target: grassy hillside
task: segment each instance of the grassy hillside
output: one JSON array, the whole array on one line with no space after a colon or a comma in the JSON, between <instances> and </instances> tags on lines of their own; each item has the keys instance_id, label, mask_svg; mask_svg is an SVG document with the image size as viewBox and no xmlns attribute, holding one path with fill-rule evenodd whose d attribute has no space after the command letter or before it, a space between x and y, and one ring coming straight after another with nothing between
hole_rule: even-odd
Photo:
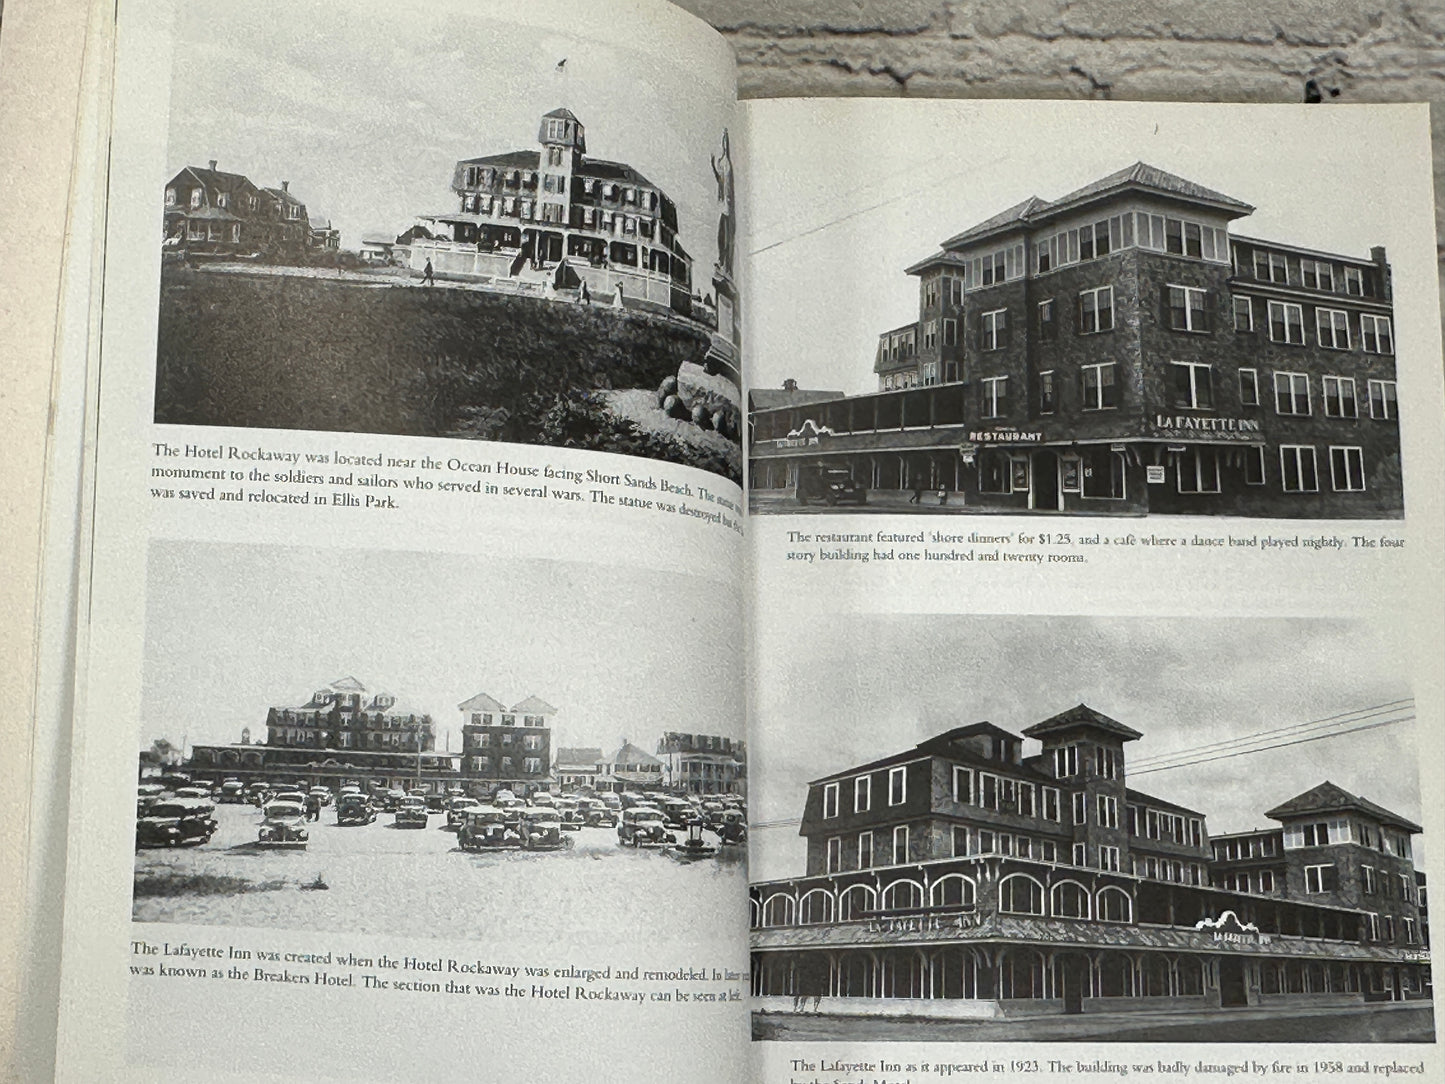
<instances>
[{"instance_id":1,"label":"grassy hillside","mask_svg":"<svg viewBox=\"0 0 1445 1084\"><path fill-rule=\"evenodd\" d=\"M686 361L699 362L708 348L707 332L648 314L463 290L400 285L377 286L295 276L254 276L167 269L162 284L156 382L156 422L479 438L543 444L569 443L686 462L698 460L686 447L613 447L631 436L599 421L595 435L575 432L587 416L599 418L596 391L618 388L654 388ZM718 470L715 455L695 465Z\"/></svg>"}]
</instances>

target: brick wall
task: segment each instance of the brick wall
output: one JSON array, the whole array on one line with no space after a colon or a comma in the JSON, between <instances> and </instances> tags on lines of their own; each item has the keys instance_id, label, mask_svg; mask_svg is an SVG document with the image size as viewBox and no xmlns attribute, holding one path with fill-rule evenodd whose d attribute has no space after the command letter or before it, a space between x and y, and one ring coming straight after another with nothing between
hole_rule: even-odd
<instances>
[{"instance_id":1,"label":"brick wall","mask_svg":"<svg viewBox=\"0 0 1445 1084\"><path fill-rule=\"evenodd\" d=\"M1438 243L1445 254L1441 209L1445 207L1445 9L1437 0L1270 0L1132 0L1019 0L1011 4L962 0L678 0L680 5L712 23L730 40L738 56L740 91L744 97L828 95L1234 101L1286 103L1315 98L1346 103L1431 101Z\"/></svg>"}]
</instances>

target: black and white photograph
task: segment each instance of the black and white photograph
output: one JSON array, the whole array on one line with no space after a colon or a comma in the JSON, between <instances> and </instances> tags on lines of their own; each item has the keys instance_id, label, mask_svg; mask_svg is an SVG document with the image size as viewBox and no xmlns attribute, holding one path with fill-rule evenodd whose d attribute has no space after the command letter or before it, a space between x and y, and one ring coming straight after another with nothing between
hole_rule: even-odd
<instances>
[{"instance_id":1,"label":"black and white photograph","mask_svg":"<svg viewBox=\"0 0 1445 1084\"><path fill-rule=\"evenodd\" d=\"M725 616L737 606L725 587L696 577L669 577L687 605L655 606L647 590L657 573L552 561L487 561L441 554L347 552L287 547L155 542L151 550L137 789L133 914L136 922L275 928L492 942L557 927L579 937L627 925L670 940L686 928L730 928L745 888L747 748L741 729L740 652Z\"/></svg>"},{"instance_id":2,"label":"black and white photograph","mask_svg":"<svg viewBox=\"0 0 1445 1084\"><path fill-rule=\"evenodd\" d=\"M1404 516L1391 246L1406 237L1390 189L1388 138L1358 115L1336 112L1285 125L1260 114L1196 111L1187 117L1154 107L1090 115L951 101L889 112L885 104L794 105L794 122L756 130L751 286L756 292L750 386L749 501L754 512L1024 513L1390 519ZM806 118L814 123L810 168L799 178L788 150ZM811 268L827 268L805 307L778 302Z\"/></svg>"},{"instance_id":3,"label":"black and white photograph","mask_svg":"<svg viewBox=\"0 0 1445 1084\"><path fill-rule=\"evenodd\" d=\"M1358 620L1280 619L832 615L805 638L776 630L758 645L766 666L754 754L769 766L755 793L750 917L755 1039L810 1041L1433 1042L1434 1034L1423 829L1412 694L1395 634Z\"/></svg>"},{"instance_id":4,"label":"black and white photograph","mask_svg":"<svg viewBox=\"0 0 1445 1084\"><path fill-rule=\"evenodd\" d=\"M154 190L161 269L154 417L157 423L400 434L595 449L690 465L741 483L740 308L738 304L736 158L722 93L682 64L564 29L449 4L349 21L320 0L261 6L204 1L176 7L166 179Z\"/></svg>"}]
</instances>

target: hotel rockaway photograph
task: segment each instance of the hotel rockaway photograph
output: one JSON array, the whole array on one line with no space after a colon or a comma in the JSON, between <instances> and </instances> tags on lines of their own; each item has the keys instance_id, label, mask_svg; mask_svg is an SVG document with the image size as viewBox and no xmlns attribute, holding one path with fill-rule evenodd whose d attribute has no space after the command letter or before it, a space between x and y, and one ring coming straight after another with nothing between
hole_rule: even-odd
<instances>
[{"instance_id":1,"label":"hotel rockaway photograph","mask_svg":"<svg viewBox=\"0 0 1445 1084\"><path fill-rule=\"evenodd\" d=\"M1327 518L1399 518L1403 508L1390 267L1384 247L1338 253L1249 235L1246 221L1257 209L1244 200L1140 160L1049 200L1033 195L953 233L902 271L917 280L917 311L904 323L878 331L872 369L877 388L861 395L803 386L795 379L751 391L749 473L755 511L794 512L805 504L938 512L937 506L988 512L1160 513ZM935 217L945 223L952 212L945 202Z\"/></svg>"},{"instance_id":2,"label":"hotel rockaway photograph","mask_svg":"<svg viewBox=\"0 0 1445 1084\"><path fill-rule=\"evenodd\" d=\"M831 641L784 665L819 703L785 691L761 708L790 715L787 749L753 742L771 768L756 792L750 909L755 1039L1124 1039L1132 1041L1430 1041L1433 1031L1426 882L1415 861L1421 841L1409 694L1387 679L1390 662L1364 659L1349 646L1362 630L1347 623L1262 621L1243 631L1224 621L934 617L843 620ZM869 651L906 653L919 662L907 676L860 679L849 670L865 643ZM1206 687L1179 681L1174 699L1151 668L1213 662L1217 681ZM1316 681L1281 691L1275 676L1280 665L1331 667ZM1043 639L1053 647L1048 667L1007 667Z\"/></svg>"}]
</instances>

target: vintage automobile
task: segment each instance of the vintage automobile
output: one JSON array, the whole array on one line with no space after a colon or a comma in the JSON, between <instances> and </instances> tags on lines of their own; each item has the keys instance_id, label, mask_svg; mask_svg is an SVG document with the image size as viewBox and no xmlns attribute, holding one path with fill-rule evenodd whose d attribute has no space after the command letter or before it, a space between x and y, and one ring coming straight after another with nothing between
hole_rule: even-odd
<instances>
[{"instance_id":1,"label":"vintage automobile","mask_svg":"<svg viewBox=\"0 0 1445 1084\"><path fill-rule=\"evenodd\" d=\"M394 814L394 825L399 828L425 828L428 823L429 812L426 801L419 797L409 796L401 800Z\"/></svg>"},{"instance_id":2,"label":"vintage automobile","mask_svg":"<svg viewBox=\"0 0 1445 1084\"><path fill-rule=\"evenodd\" d=\"M620 813L622 806L622 802L620 796L613 792L603 792L597 799L615 813Z\"/></svg>"},{"instance_id":3,"label":"vintage automobile","mask_svg":"<svg viewBox=\"0 0 1445 1084\"><path fill-rule=\"evenodd\" d=\"M276 793L272 796L272 801L281 801L299 804L304 808L306 805L306 796L305 792L297 790L283 790Z\"/></svg>"},{"instance_id":4,"label":"vintage automobile","mask_svg":"<svg viewBox=\"0 0 1445 1084\"><path fill-rule=\"evenodd\" d=\"M164 788L173 792L178 788L191 785L192 779L189 773L179 772L166 772L153 780L158 783Z\"/></svg>"},{"instance_id":5,"label":"vintage automobile","mask_svg":"<svg viewBox=\"0 0 1445 1084\"><path fill-rule=\"evenodd\" d=\"M342 784L337 795L338 799L343 796L350 795L361 795L363 792L359 784L352 783Z\"/></svg>"},{"instance_id":6,"label":"vintage automobile","mask_svg":"<svg viewBox=\"0 0 1445 1084\"><path fill-rule=\"evenodd\" d=\"M446 815L446 828L451 829L459 829L465 817L466 811L481 807L481 803L474 799L466 797L453 797L449 799Z\"/></svg>"},{"instance_id":7,"label":"vintage automobile","mask_svg":"<svg viewBox=\"0 0 1445 1084\"><path fill-rule=\"evenodd\" d=\"M798 504L806 504L814 500L822 500L831 507L841 503L855 503L861 506L867 503L867 487L855 480L848 470L836 467L804 466L799 468L798 480L795 494Z\"/></svg>"},{"instance_id":8,"label":"vintage automobile","mask_svg":"<svg viewBox=\"0 0 1445 1084\"><path fill-rule=\"evenodd\" d=\"M548 851L573 847L573 838L563 835L561 818L555 809L530 805L522 810L520 827L524 849L535 851Z\"/></svg>"},{"instance_id":9,"label":"vintage automobile","mask_svg":"<svg viewBox=\"0 0 1445 1084\"><path fill-rule=\"evenodd\" d=\"M699 813L693 805L685 800L677 798L666 798L660 804L667 827L679 830L686 830L689 824L700 819Z\"/></svg>"},{"instance_id":10,"label":"vintage automobile","mask_svg":"<svg viewBox=\"0 0 1445 1084\"><path fill-rule=\"evenodd\" d=\"M380 796L379 805L383 812L395 812L406 796L404 792L397 788L391 788L384 791Z\"/></svg>"},{"instance_id":11,"label":"vintage automobile","mask_svg":"<svg viewBox=\"0 0 1445 1084\"><path fill-rule=\"evenodd\" d=\"M722 820L713 828L719 838L719 842L724 845L745 845L747 840L747 827L745 815L741 810L726 810L722 815Z\"/></svg>"},{"instance_id":12,"label":"vintage automobile","mask_svg":"<svg viewBox=\"0 0 1445 1084\"><path fill-rule=\"evenodd\" d=\"M319 801L320 805L327 806L333 802L333 794L329 787L322 785L310 787L309 796Z\"/></svg>"},{"instance_id":13,"label":"vintage automobile","mask_svg":"<svg viewBox=\"0 0 1445 1084\"><path fill-rule=\"evenodd\" d=\"M598 798L577 798L577 809L582 819L583 827L615 827L617 823L617 813Z\"/></svg>"},{"instance_id":14,"label":"vintage automobile","mask_svg":"<svg viewBox=\"0 0 1445 1084\"><path fill-rule=\"evenodd\" d=\"M506 825L503 811L489 806L478 805L464 811L457 835L459 845L465 850L475 851L521 847L522 843L521 835Z\"/></svg>"},{"instance_id":15,"label":"vintage automobile","mask_svg":"<svg viewBox=\"0 0 1445 1084\"><path fill-rule=\"evenodd\" d=\"M425 804L429 812L436 813L443 813L447 810L449 798L445 793L437 792L433 793L426 793L424 798Z\"/></svg>"},{"instance_id":16,"label":"vintage automobile","mask_svg":"<svg viewBox=\"0 0 1445 1084\"><path fill-rule=\"evenodd\" d=\"M214 800L209 787L195 785L176 788L172 797L180 799L190 799L206 801L210 802Z\"/></svg>"},{"instance_id":17,"label":"vintage automobile","mask_svg":"<svg viewBox=\"0 0 1445 1084\"><path fill-rule=\"evenodd\" d=\"M662 847L676 842L676 835L668 831L662 811L650 806L635 806L623 811L617 830L620 845L636 847Z\"/></svg>"},{"instance_id":18,"label":"vintage automobile","mask_svg":"<svg viewBox=\"0 0 1445 1084\"><path fill-rule=\"evenodd\" d=\"M163 798L154 802L144 815L136 821L136 842L138 847L153 847L187 845L198 845L209 841L216 829L217 823L213 816L214 806L208 799L184 798Z\"/></svg>"},{"instance_id":19,"label":"vintage automobile","mask_svg":"<svg viewBox=\"0 0 1445 1084\"><path fill-rule=\"evenodd\" d=\"M351 793L343 793L336 799L336 823L341 826L362 825L372 823L376 818L376 812L370 800L358 791Z\"/></svg>"},{"instance_id":20,"label":"vintage automobile","mask_svg":"<svg viewBox=\"0 0 1445 1084\"><path fill-rule=\"evenodd\" d=\"M221 784L217 801L226 804L244 804L246 800L246 791L245 784L238 780L228 779Z\"/></svg>"},{"instance_id":21,"label":"vintage automobile","mask_svg":"<svg viewBox=\"0 0 1445 1084\"><path fill-rule=\"evenodd\" d=\"M259 807L265 804L268 795L272 794L272 789L269 783L262 781L255 781L248 786L246 793L248 802Z\"/></svg>"},{"instance_id":22,"label":"vintage automobile","mask_svg":"<svg viewBox=\"0 0 1445 1084\"><path fill-rule=\"evenodd\" d=\"M266 848L287 849L305 849L308 841L308 832L304 826L306 810L304 802L274 799L263 807L263 819L258 831L257 846Z\"/></svg>"},{"instance_id":23,"label":"vintage automobile","mask_svg":"<svg viewBox=\"0 0 1445 1084\"><path fill-rule=\"evenodd\" d=\"M137 817L143 817L155 803L159 801L164 790L159 784L149 783L142 783L137 786Z\"/></svg>"},{"instance_id":24,"label":"vintage automobile","mask_svg":"<svg viewBox=\"0 0 1445 1084\"><path fill-rule=\"evenodd\" d=\"M539 791L531 797L530 802L533 806L551 808L555 808L556 803L556 799L550 792L544 791Z\"/></svg>"}]
</instances>

